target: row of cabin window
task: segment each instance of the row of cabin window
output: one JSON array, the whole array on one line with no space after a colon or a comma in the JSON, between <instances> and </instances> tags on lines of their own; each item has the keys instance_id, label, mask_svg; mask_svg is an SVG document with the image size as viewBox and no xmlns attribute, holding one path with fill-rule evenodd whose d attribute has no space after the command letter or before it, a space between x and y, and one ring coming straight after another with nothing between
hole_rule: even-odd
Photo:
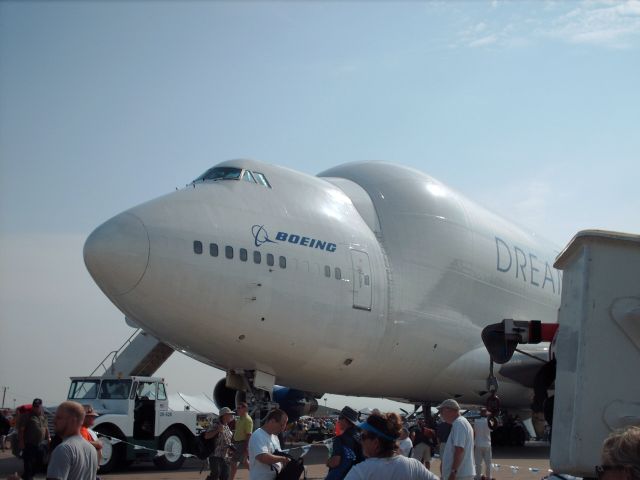
<instances>
[{"instance_id":1,"label":"row of cabin window","mask_svg":"<svg viewBox=\"0 0 640 480\"><path fill-rule=\"evenodd\" d=\"M219 248L217 243L209 243L209 251L211 257L219 257ZM194 254L203 254L203 246L202 242L196 240L193 243ZM234 259L234 248L231 246L225 246L225 257L228 259ZM240 260L244 262L248 261L248 251L244 248L239 248L239 254ZM253 251L253 260L255 264L260 264L262 260L262 253L258 251ZM269 253L266 256L266 262L268 266L274 266L275 262L275 258L273 254ZM286 257L282 256L279 256L279 268L286 269ZM342 278L340 267L335 267L335 278L339 280ZM324 266L324 272L326 277L331 277L331 266Z\"/></svg>"}]
</instances>

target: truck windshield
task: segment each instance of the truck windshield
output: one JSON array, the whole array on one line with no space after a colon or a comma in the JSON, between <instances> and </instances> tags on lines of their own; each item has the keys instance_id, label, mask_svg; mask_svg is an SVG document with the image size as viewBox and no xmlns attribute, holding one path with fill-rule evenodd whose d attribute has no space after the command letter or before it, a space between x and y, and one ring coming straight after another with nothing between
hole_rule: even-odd
<instances>
[{"instance_id":1,"label":"truck windshield","mask_svg":"<svg viewBox=\"0 0 640 480\"><path fill-rule=\"evenodd\" d=\"M96 399L98 391L99 380L76 380L72 381L67 399L74 400Z\"/></svg>"},{"instance_id":2,"label":"truck windshield","mask_svg":"<svg viewBox=\"0 0 640 480\"><path fill-rule=\"evenodd\" d=\"M100 391L100 399L127 399L131 388L131 380L103 380Z\"/></svg>"}]
</instances>

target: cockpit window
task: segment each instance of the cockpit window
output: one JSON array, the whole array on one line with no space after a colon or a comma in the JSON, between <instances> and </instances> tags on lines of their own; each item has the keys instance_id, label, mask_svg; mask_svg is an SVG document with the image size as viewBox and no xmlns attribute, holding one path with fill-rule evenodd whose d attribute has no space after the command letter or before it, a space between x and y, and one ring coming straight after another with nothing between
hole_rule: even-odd
<instances>
[{"instance_id":1,"label":"cockpit window","mask_svg":"<svg viewBox=\"0 0 640 480\"><path fill-rule=\"evenodd\" d=\"M253 174L257 182L258 183L266 187L271 188L271 187L265 176L262 173L258 172L253 172Z\"/></svg>"},{"instance_id":2,"label":"cockpit window","mask_svg":"<svg viewBox=\"0 0 640 480\"><path fill-rule=\"evenodd\" d=\"M220 180L243 180L252 183L256 183L271 189L271 186L263 173L257 172L253 172L249 170L235 167L213 167L205 172L205 173L196 179L193 183L211 180L215 181Z\"/></svg>"},{"instance_id":3,"label":"cockpit window","mask_svg":"<svg viewBox=\"0 0 640 480\"><path fill-rule=\"evenodd\" d=\"M249 170L245 170L242 176L242 179L249 182L256 183L256 181L253 176L251 172Z\"/></svg>"},{"instance_id":4,"label":"cockpit window","mask_svg":"<svg viewBox=\"0 0 640 480\"><path fill-rule=\"evenodd\" d=\"M234 167L213 167L207 171L202 175L195 180L195 182L209 180L239 180L242 173L242 169Z\"/></svg>"}]
</instances>

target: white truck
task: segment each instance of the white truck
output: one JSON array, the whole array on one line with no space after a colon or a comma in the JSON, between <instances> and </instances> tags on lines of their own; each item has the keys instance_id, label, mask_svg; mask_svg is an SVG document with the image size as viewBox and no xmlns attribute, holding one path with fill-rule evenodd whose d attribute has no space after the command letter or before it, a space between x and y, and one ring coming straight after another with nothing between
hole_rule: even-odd
<instances>
[{"instance_id":1,"label":"white truck","mask_svg":"<svg viewBox=\"0 0 640 480\"><path fill-rule=\"evenodd\" d=\"M184 454L193 452L195 439L202 423L208 415L192 411L174 411L170 409L164 381L157 377L133 376L125 377L90 376L86 377L71 377L68 399L86 405L91 405L99 414L92 428L102 436L103 449L100 465L101 472L105 473L119 466L130 464L136 460L152 460L160 469L176 469L181 467L185 459Z\"/></svg>"}]
</instances>

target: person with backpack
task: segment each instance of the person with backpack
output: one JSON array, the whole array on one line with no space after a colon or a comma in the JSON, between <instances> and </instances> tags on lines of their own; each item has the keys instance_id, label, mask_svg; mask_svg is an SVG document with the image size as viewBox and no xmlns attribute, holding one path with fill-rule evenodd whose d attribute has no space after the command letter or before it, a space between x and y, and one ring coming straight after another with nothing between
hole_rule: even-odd
<instances>
[{"instance_id":1,"label":"person with backpack","mask_svg":"<svg viewBox=\"0 0 640 480\"><path fill-rule=\"evenodd\" d=\"M228 425L233 418L233 413L229 407L224 407L219 410L219 416L218 421L213 423L208 430L203 436L205 440L214 440L214 449L208 459L211 473L207 476L207 480L229 480L230 474L230 462L231 458L229 450L232 443L232 433Z\"/></svg>"},{"instance_id":2,"label":"person with backpack","mask_svg":"<svg viewBox=\"0 0 640 480\"><path fill-rule=\"evenodd\" d=\"M359 432L357 428L358 418L358 412L346 405L342 410L339 417L337 425L342 433L334 438L332 449L332 454L327 463L329 470L325 480L342 480L347 474L352 466L364 460L360 439Z\"/></svg>"}]
</instances>

